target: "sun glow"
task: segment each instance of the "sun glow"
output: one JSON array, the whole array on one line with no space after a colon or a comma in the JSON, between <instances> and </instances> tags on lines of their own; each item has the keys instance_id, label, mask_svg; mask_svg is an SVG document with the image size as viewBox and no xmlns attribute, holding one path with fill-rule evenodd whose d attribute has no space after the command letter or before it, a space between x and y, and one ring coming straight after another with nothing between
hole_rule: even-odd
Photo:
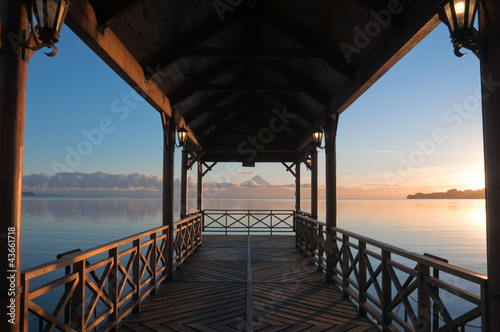
<instances>
[{"instance_id":1,"label":"sun glow","mask_svg":"<svg viewBox=\"0 0 500 332\"><path fill-rule=\"evenodd\" d=\"M464 173L463 182L463 187L466 189L481 189L485 187L485 178L484 171L480 170L476 171L472 171Z\"/></svg>"}]
</instances>

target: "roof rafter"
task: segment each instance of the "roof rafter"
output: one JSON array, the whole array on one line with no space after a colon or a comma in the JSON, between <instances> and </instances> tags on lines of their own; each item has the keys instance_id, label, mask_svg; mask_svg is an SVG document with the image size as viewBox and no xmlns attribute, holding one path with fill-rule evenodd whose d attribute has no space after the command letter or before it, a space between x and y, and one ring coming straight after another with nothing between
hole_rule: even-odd
<instances>
[{"instance_id":1,"label":"roof rafter","mask_svg":"<svg viewBox=\"0 0 500 332\"><path fill-rule=\"evenodd\" d=\"M431 0L415 3L410 10L406 10L407 16L412 22L416 22L412 27L408 27L396 36L387 37L383 40L379 42L377 46L366 61L359 67L357 72L356 83L344 87L337 92L330 102L330 106L327 114L316 117L315 122L318 126L324 123L326 118L334 116L336 113L340 114L367 90L414 47L423 39L436 27L441 23L436 12L435 5L437 1ZM310 143L313 127L310 131L306 132L300 142L298 148L302 149Z\"/></svg>"},{"instance_id":2,"label":"roof rafter","mask_svg":"<svg viewBox=\"0 0 500 332\"><path fill-rule=\"evenodd\" d=\"M231 27L242 18L242 10L237 10L223 23L211 21L209 24L201 26L193 31L191 31L180 38L176 46L168 46L149 59L142 64L148 80L161 71L164 70L174 63L182 57L182 52L179 53L174 50L195 50L197 46L213 36Z\"/></svg>"},{"instance_id":3,"label":"roof rafter","mask_svg":"<svg viewBox=\"0 0 500 332\"><path fill-rule=\"evenodd\" d=\"M268 23L292 39L306 48L311 49L325 49L328 54L329 55L323 59L333 70L351 81L353 78L352 70L346 60L338 46L336 49L331 48L326 48L315 41L314 37L307 34L304 30L300 29L297 25L290 21L280 13L274 11L268 6L266 6L260 13L262 18ZM265 2L261 2L260 4L265 4Z\"/></svg>"},{"instance_id":4,"label":"roof rafter","mask_svg":"<svg viewBox=\"0 0 500 332\"><path fill-rule=\"evenodd\" d=\"M95 11L98 25L101 29L105 29L116 20L143 2L143 0L107 0L100 3L100 5L95 7Z\"/></svg>"},{"instance_id":5,"label":"roof rafter","mask_svg":"<svg viewBox=\"0 0 500 332\"><path fill-rule=\"evenodd\" d=\"M189 97L195 93L200 89L197 87L203 84L208 84L214 79L223 74L237 65L238 61L233 60L231 61L225 61L211 67L205 70L201 73L192 78L187 82L184 85L180 90L174 92L170 95L170 99L173 105L177 105L178 104Z\"/></svg>"},{"instance_id":6,"label":"roof rafter","mask_svg":"<svg viewBox=\"0 0 500 332\"><path fill-rule=\"evenodd\" d=\"M200 104L196 109L192 110L186 115L185 116L185 120L188 124L192 122L198 118L200 116L206 113L209 113L209 110L215 107L216 107L230 97L232 94L228 93L226 94L217 94Z\"/></svg>"},{"instance_id":7,"label":"roof rafter","mask_svg":"<svg viewBox=\"0 0 500 332\"><path fill-rule=\"evenodd\" d=\"M354 0L370 11L374 11L378 14L382 11L388 11L388 1L384 0L371 1L367 0ZM399 30L403 30L403 15L401 14L393 15L395 14L390 13L388 18L389 18L388 24L395 26Z\"/></svg>"},{"instance_id":8,"label":"roof rafter","mask_svg":"<svg viewBox=\"0 0 500 332\"><path fill-rule=\"evenodd\" d=\"M65 22L72 31L129 85L159 112L164 114L169 117L173 117L170 101L167 97L154 81L146 82L142 68L135 59L112 31L108 31L104 34L99 30L96 16L93 8L87 0L79 0L72 3ZM198 140L190 130L188 134L193 143L199 146Z\"/></svg>"},{"instance_id":9,"label":"roof rafter","mask_svg":"<svg viewBox=\"0 0 500 332\"><path fill-rule=\"evenodd\" d=\"M296 87L297 91L301 91L307 94L314 100L319 104L325 108L328 108L328 104L330 97L324 95L315 89L314 88L314 82L307 82L308 78L298 74L291 68L283 64L276 60L269 60L267 61L261 61L264 65L280 75L291 83ZM275 91L278 92L286 92L286 89L281 91Z\"/></svg>"}]
</instances>

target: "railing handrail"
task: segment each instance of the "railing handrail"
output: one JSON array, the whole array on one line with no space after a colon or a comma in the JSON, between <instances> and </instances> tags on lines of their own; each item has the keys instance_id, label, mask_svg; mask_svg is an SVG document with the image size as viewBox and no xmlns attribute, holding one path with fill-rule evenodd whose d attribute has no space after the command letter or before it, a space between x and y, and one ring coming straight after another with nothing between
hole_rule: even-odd
<instances>
[{"instance_id":1,"label":"railing handrail","mask_svg":"<svg viewBox=\"0 0 500 332\"><path fill-rule=\"evenodd\" d=\"M472 282L479 283L484 283L488 280L487 276L473 271L450 264L429 256L426 256L378 241L337 227L332 227L331 231L338 232L366 243L395 254L423 264L428 265L433 268L438 269L446 273L455 275Z\"/></svg>"},{"instance_id":2,"label":"railing handrail","mask_svg":"<svg viewBox=\"0 0 500 332\"><path fill-rule=\"evenodd\" d=\"M102 253L108 251L108 250L134 241L135 240L142 238L158 231L167 230L169 226L162 226L157 228L149 230L145 232L139 233L114 241L82 251L80 254L68 257L64 257L58 260L49 261L49 262L25 269L22 272L27 280L31 279L40 275L56 270L60 268L88 258Z\"/></svg>"},{"instance_id":3,"label":"railing handrail","mask_svg":"<svg viewBox=\"0 0 500 332\"><path fill-rule=\"evenodd\" d=\"M291 209L290 210L282 209L206 209L203 211L204 219L204 227L203 231L206 233L222 233L226 235L230 233L235 234L269 234L271 237L273 234L293 234L295 227L295 211Z\"/></svg>"},{"instance_id":4,"label":"railing handrail","mask_svg":"<svg viewBox=\"0 0 500 332\"><path fill-rule=\"evenodd\" d=\"M273 212L293 213L294 211L295 210L279 209L205 209L204 212L218 212L222 211L233 212Z\"/></svg>"},{"instance_id":5,"label":"railing handrail","mask_svg":"<svg viewBox=\"0 0 500 332\"><path fill-rule=\"evenodd\" d=\"M425 264L442 271L448 273L455 275L472 282L482 284L488 281L488 276L448 263L444 262L436 258L430 256L426 256L410 251L358 234L338 227L332 227L331 231L343 234L355 239L360 240L365 243L387 251L400 256L407 258L416 262ZM311 223L326 227L326 223L301 215L297 215L297 218L303 219Z\"/></svg>"},{"instance_id":6,"label":"railing handrail","mask_svg":"<svg viewBox=\"0 0 500 332\"><path fill-rule=\"evenodd\" d=\"M150 294L155 294L157 286L165 279L202 244L202 229L203 213L196 213L174 223L174 227L162 226L79 252L75 250L59 255L60 259L36 266L22 271L23 297L21 304L21 331L28 331L30 325L28 315L33 314L39 318L39 330L66 329L73 324L75 330L90 331L99 327L100 330L116 330L120 322L134 310L139 310L142 301ZM52 314L33 301L53 291L56 296L60 296L59 303ZM64 268L64 277L49 276L50 281L33 279ZM100 300L107 308L98 312L97 307ZM60 286L65 286L62 294L56 293ZM89 257L97 258L97 262L89 263ZM86 301L90 301L87 308ZM64 312L64 319L60 318ZM43 282L41 286L36 283Z\"/></svg>"},{"instance_id":7,"label":"railing handrail","mask_svg":"<svg viewBox=\"0 0 500 332\"><path fill-rule=\"evenodd\" d=\"M145 237L151 234L168 229L169 225L165 225L152 229L110 242L91 248L85 250L78 254L56 260L49 261L49 262L25 269L21 272L25 275L26 280L28 280L41 275L74 263L105 252L109 250ZM174 226L197 217L197 215L193 215L174 223Z\"/></svg>"},{"instance_id":8,"label":"railing handrail","mask_svg":"<svg viewBox=\"0 0 500 332\"><path fill-rule=\"evenodd\" d=\"M336 227L327 228L324 223L300 214L296 212L297 246L317 264L319 269L325 271L329 279L335 282L341 290L345 298L350 298L358 304L358 310L361 315L369 314L385 329L391 329L397 325L405 330L418 331L420 323L432 328L432 331L462 328L466 326L482 327L471 323L474 319L481 318L483 331L487 331L487 310L486 299L488 291L488 276L450 264L442 258L428 254L422 255L403 249ZM473 309L467 308L459 317L453 318L439 294L440 289L472 305ZM461 289L452 282L439 278L439 272L443 272L468 285ZM415 308L408 302L410 298L419 303ZM404 305L404 316L398 314L399 308ZM475 288L475 293L468 291L472 283ZM398 273L405 274L404 280L398 277ZM444 320L444 325L440 327L439 319ZM415 291L418 300L412 296ZM415 267L407 265L416 263Z\"/></svg>"}]
</instances>

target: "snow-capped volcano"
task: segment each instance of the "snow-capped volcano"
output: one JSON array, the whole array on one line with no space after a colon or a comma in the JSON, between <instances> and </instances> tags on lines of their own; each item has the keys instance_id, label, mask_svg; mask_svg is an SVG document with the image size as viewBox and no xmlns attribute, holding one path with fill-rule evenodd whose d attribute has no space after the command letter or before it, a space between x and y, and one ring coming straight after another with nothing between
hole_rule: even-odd
<instances>
[{"instance_id":1,"label":"snow-capped volcano","mask_svg":"<svg viewBox=\"0 0 500 332\"><path fill-rule=\"evenodd\" d=\"M271 184L258 175L256 175L251 179L240 184L241 186L246 187L250 187L267 186L271 186Z\"/></svg>"}]
</instances>

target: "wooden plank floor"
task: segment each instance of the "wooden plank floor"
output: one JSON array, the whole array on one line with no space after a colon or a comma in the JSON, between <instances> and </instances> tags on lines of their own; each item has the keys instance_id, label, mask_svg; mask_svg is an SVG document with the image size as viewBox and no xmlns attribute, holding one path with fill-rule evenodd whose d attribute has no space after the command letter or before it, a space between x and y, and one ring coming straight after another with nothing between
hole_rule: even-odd
<instances>
[{"instance_id":1,"label":"wooden plank floor","mask_svg":"<svg viewBox=\"0 0 500 332\"><path fill-rule=\"evenodd\" d=\"M348 301L344 300L339 292L333 285L326 283L324 277L295 247L294 236L204 236L202 247L175 272L173 281L165 283L160 287L156 296L149 297L141 306L141 312L130 316L119 329L124 332L137 331L286 331L379 331L368 320L358 317L355 309Z\"/></svg>"}]
</instances>

